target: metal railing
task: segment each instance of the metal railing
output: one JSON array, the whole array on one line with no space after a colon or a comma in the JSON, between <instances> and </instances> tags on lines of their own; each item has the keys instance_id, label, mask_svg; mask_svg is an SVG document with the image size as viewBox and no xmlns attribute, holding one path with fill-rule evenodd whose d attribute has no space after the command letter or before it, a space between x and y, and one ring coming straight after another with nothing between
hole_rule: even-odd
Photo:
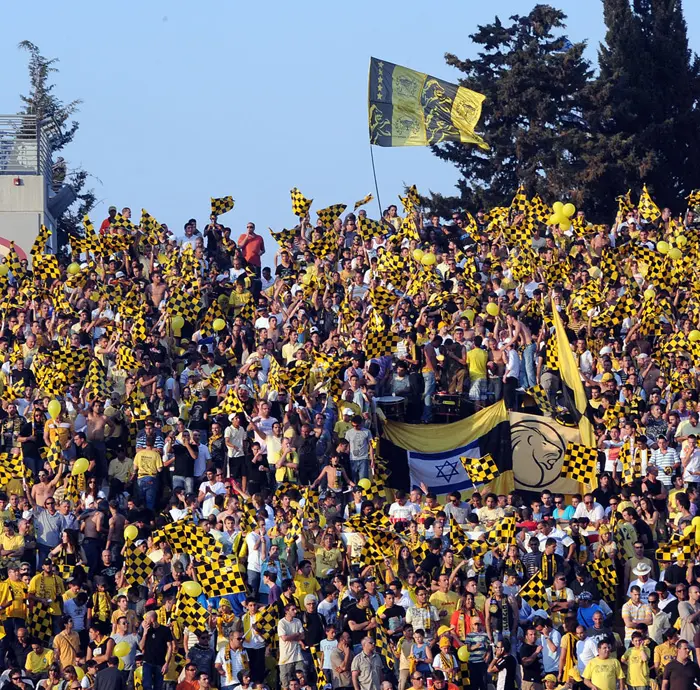
<instances>
[{"instance_id":1,"label":"metal railing","mask_svg":"<svg viewBox=\"0 0 700 690\"><path fill-rule=\"evenodd\" d=\"M26 115L0 115L0 175L20 174L27 175L43 175L50 181L52 174L51 169L52 165L49 138L38 122L36 116Z\"/></svg>"}]
</instances>

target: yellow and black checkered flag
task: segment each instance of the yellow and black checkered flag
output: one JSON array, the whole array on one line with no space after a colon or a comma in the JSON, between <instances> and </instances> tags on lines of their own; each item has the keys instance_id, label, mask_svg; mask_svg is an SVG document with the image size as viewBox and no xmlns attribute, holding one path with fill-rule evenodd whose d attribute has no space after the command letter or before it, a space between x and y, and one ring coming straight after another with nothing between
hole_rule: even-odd
<instances>
[{"instance_id":1,"label":"yellow and black checkered flag","mask_svg":"<svg viewBox=\"0 0 700 690\"><path fill-rule=\"evenodd\" d=\"M132 347L127 345L119 345L117 352L116 365L118 369L127 372L131 372L136 371L139 367L139 363L134 355L134 351Z\"/></svg>"},{"instance_id":2,"label":"yellow and black checkered flag","mask_svg":"<svg viewBox=\"0 0 700 690\"><path fill-rule=\"evenodd\" d=\"M234 557L229 556L216 562L206 562L195 566L195 574L207 597L218 597L233 594L245 594L247 590L240 564Z\"/></svg>"},{"instance_id":3,"label":"yellow and black checkered flag","mask_svg":"<svg viewBox=\"0 0 700 690\"><path fill-rule=\"evenodd\" d=\"M550 208L546 205L539 195L536 194L530 201L530 212L533 218L538 222L542 224L546 224L551 214Z\"/></svg>"},{"instance_id":4,"label":"yellow and black checkered flag","mask_svg":"<svg viewBox=\"0 0 700 690\"><path fill-rule=\"evenodd\" d=\"M274 240L281 246L286 244L291 241L293 241L298 232L298 228L293 228L291 229L284 229L280 231L276 232L270 229L270 233Z\"/></svg>"},{"instance_id":5,"label":"yellow and black checkered flag","mask_svg":"<svg viewBox=\"0 0 700 690\"><path fill-rule=\"evenodd\" d=\"M366 335L363 342L362 347L365 354L368 359L375 359L391 353L395 350L399 340L399 336L395 333L387 330L383 331L369 330Z\"/></svg>"},{"instance_id":6,"label":"yellow and black checkered flag","mask_svg":"<svg viewBox=\"0 0 700 690\"><path fill-rule=\"evenodd\" d=\"M530 203L523 185L520 185L517 190L512 200L510 207L510 211L517 213L527 214L530 209Z\"/></svg>"},{"instance_id":7,"label":"yellow and black checkered flag","mask_svg":"<svg viewBox=\"0 0 700 690\"><path fill-rule=\"evenodd\" d=\"M211 197L211 213L218 216L222 214L232 210L234 207L235 202L232 196L226 196L222 198L215 198Z\"/></svg>"},{"instance_id":8,"label":"yellow and black checkered flag","mask_svg":"<svg viewBox=\"0 0 700 690\"><path fill-rule=\"evenodd\" d=\"M331 228L335 222L345 210L348 207L344 204L335 204L318 211L316 212L321 223L324 228Z\"/></svg>"},{"instance_id":9,"label":"yellow and black checkered flag","mask_svg":"<svg viewBox=\"0 0 700 690\"><path fill-rule=\"evenodd\" d=\"M301 218L306 217L313 201L313 199L308 199L302 194L298 188L294 187L290 192L291 196L293 214Z\"/></svg>"},{"instance_id":10,"label":"yellow and black checkered flag","mask_svg":"<svg viewBox=\"0 0 700 690\"><path fill-rule=\"evenodd\" d=\"M357 209L373 200L374 199L373 194L370 193L361 199L355 202L353 209L353 212L357 211Z\"/></svg>"},{"instance_id":11,"label":"yellow and black checkered flag","mask_svg":"<svg viewBox=\"0 0 700 690\"><path fill-rule=\"evenodd\" d=\"M658 561L666 563L672 563L678 561L688 562L695 559L698 549L695 538L696 534L696 529L692 525L684 529L683 534L673 534L670 540L666 543L660 544L656 551L656 557Z\"/></svg>"},{"instance_id":12,"label":"yellow and black checkered flag","mask_svg":"<svg viewBox=\"0 0 700 690\"><path fill-rule=\"evenodd\" d=\"M391 651L387 633L381 620L377 619L376 636L376 652L379 654L383 661L385 666L391 671L393 671L395 667L395 658ZM319 685L320 689L323 686Z\"/></svg>"},{"instance_id":13,"label":"yellow and black checkered flag","mask_svg":"<svg viewBox=\"0 0 700 690\"><path fill-rule=\"evenodd\" d=\"M541 571L537 571L520 589L519 594L533 609L538 609L547 610L549 605L546 593L546 588Z\"/></svg>"},{"instance_id":14,"label":"yellow and black checkered flag","mask_svg":"<svg viewBox=\"0 0 700 690\"><path fill-rule=\"evenodd\" d=\"M546 392L540 384L539 383L525 391L532 397L540 411L546 414L553 414L553 409Z\"/></svg>"},{"instance_id":15,"label":"yellow and black checkered flag","mask_svg":"<svg viewBox=\"0 0 700 690\"><path fill-rule=\"evenodd\" d=\"M39 602L35 602L30 611L27 621L27 626L30 637L38 640L46 646L51 644L52 638L52 617L48 606Z\"/></svg>"},{"instance_id":16,"label":"yellow and black checkered flag","mask_svg":"<svg viewBox=\"0 0 700 690\"><path fill-rule=\"evenodd\" d=\"M35 277L39 278L45 282L60 279L60 271L57 258L55 255L49 254L42 254L34 257L33 269Z\"/></svg>"},{"instance_id":17,"label":"yellow and black checkered flag","mask_svg":"<svg viewBox=\"0 0 700 690\"><path fill-rule=\"evenodd\" d=\"M44 254L46 247L46 245L51 235L51 230L42 224L30 251L31 256L35 259L38 256Z\"/></svg>"},{"instance_id":18,"label":"yellow and black checkered flag","mask_svg":"<svg viewBox=\"0 0 700 690\"><path fill-rule=\"evenodd\" d=\"M686 198L688 202L688 208L695 208L700 205L700 190L695 189Z\"/></svg>"},{"instance_id":19,"label":"yellow and black checkered flag","mask_svg":"<svg viewBox=\"0 0 700 690\"><path fill-rule=\"evenodd\" d=\"M509 516L504 518L488 532L487 537L489 542L493 544L504 545L515 543L516 525L516 520L514 516Z\"/></svg>"},{"instance_id":20,"label":"yellow and black checkered flag","mask_svg":"<svg viewBox=\"0 0 700 690\"><path fill-rule=\"evenodd\" d=\"M564 458L561 469L561 475L583 484L592 484L597 476L598 460L598 452L597 448L591 448L579 443L569 442L566 448Z\"/></svg>"},{"instance_id":21,"label":"yellow and black checkered flag","mask_svg":"<svg viewBox=\"0 0 700 690\"><path fill-rule=\"evenodd\" d=\"M120 214L116 214L111 224L112 227L124 229L132 233L136 229L134 225L130 219L126 218Z\"/></svg>"},{"instance_id":22,"label":"yellow and black checkered flag","mask_svg":"<svg viewBox=\"0 0 700 690\"><path fill-rule=\"evenodd\" d=\"M652 199L645 184L639 200L638 210L641 218L648 222L654 222L660 217L661 213L658 207Z\"/></svg>"},{"instance_id":23,"label":"yellow and black checkered flag","mask_svg":"<svg viewBox=\"0 0 700 690\"><path fill-rule=\"evenodd\" d=\"M631 190L628 190L625 195L620 195L615 198L618 203L618 215L624 220L628 214L634 210L634 205L631 198Z\"/></svg>"},{"instance_id":24,"label":"yellow and black checkered flag","mask_svg":"<svg viewBox=\"0 0 700 690\"><path fill-rule=\"evenodd\" d=\"M607 603L613 606L616 600L616 590L618 583L618 579L617 572L613 563L607 553L601 550L602 556L589 563L587 567L603 598Z\"/></svg>"},{"instance_id":25,"label":"yellow and black checkered flag","mask_svg":"<svg viewBox=\"0 0 700 690\"><path fill-rule=\"evenodd\" d=\"M385 312L391 308L396 301L396 297L389 289L382 285L377 285L369 290L369 299L374 309L380 312Z\"/></svg>"},{"instance_id":26,"label":"yellow and black checkered flag","mask_svg":"<svg viewBox=\"0 0 700 690\"><path fill-rule=\"evenodd\" d=\"M92 359L89 366L85 384L85 388L89 398L93 400L105 400L109 397L110 393L109 387L107 381L107 371L97 359Z\"/></svg>"},{"instance_id":27,"label":"yellow and black checkered flag","mask_svg":"<svg viewBox=\"0 0 700 690\"><path fill-rule=\"evenodd\" d=\"M463 466L473 484L482 483L487 483L494 480L498 476L499 472L498 468L491 454L486 453L482 458L460 457Z\"/></svg>"},{"instance_id":28,"label":"yellow and black checkered flag","mask_svg":"<svg viewBox=\"0 0 700 690\"><path fill-rule=\"evenodd\" d=\"M124 573L125 579L129 585L144 585L152 575L155 565L148 555L130 543L126 546L124 554Z\"/></svg>"},{"instance_id":29,"label":"yellow and black checkered flag","mask_svg":"<svg viewBox=\"0 0 700 690\"><path fill-rule=\"evenodd\" d=\"M208 630L208 622L209 616L207 610L194 598L179 589L173 611L173 617L181 621L183 625L196 632Z\"/></svg>"},{"instance_id":30,"label":"yellow and black checkered flag","mask_svg":"<svg viewBox=\"0 0 700 690\"><path fill-rule=\"evenodd\" d=\"M386 224L364 217L358 217L357 224L361 237L364 241L385 235L390 229Z\"/></svg>"}]
</instances>

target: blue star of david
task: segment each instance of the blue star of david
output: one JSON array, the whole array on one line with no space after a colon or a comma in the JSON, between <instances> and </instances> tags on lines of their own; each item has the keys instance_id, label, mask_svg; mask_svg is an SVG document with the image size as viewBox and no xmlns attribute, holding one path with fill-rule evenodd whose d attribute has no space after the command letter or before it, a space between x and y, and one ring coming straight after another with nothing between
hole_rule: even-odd
<instances>
[{"instance_id":1,"label":"blue star of david","mask_svg":"<svg viewBox=\"0 0 700 690\"><path fill-rule=\"evenodd\" d=\"M458 460L451 461L447 460L441 465L436 467L437 473L436 478L443 479L448 483L459 473L457 469Z\"/></svg>"}]
</instances>

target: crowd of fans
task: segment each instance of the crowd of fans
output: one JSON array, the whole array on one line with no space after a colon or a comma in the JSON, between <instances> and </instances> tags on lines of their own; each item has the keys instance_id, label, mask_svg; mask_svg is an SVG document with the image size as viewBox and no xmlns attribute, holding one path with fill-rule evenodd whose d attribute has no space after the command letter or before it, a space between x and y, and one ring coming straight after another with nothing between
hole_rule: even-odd
<instances>
[{"instance_id":1,"label":"crowd of fans","mask_svg":"<svg viewBox=\"0 0 700 690\"><path fill-rule=\"evenodd\" d=\"M145 214L138 226L114 206L94 236L70 238L71 253L51 276L10 254L5 261L0 342L2 377L0 500L0 593L2 690L237 689L303 690L326 685L343 690L570 688L688 690L700 683L695 647L700 643L700 570L693 554L670 563L657 559L657 549L694 525L700 470L694 267L662 286L634 252L674 238L694 261L698 238L693 213L680 220L623 203L614 226L592 226L580 212L569 229L532 221L531 206L453 214L450 222L424 216L408 196L403 217L390 205L380 224L368 224L364 208L314 225L306 214L270 248L250 222L237 240L213 213L204 229L189 219L180 238ZM552 308L564 319L588 397L601 457L599 483L584 495L451 493L445 502L423 488L372 491L381 468L391 473L391 458L380 458L377 442L387 417L417 423L448 422L503 399L511 411L530 401L527 392L540 385L555 414L565 414L556 364L548 355ZM248 591L213 597L196 588L198 558L156 535L178 520L188 523L239 564ZM189 626L178 612L180 593L191 591L208 614L202 627ZM364 525L391 525L391 546L368 560ZM521 586L539 572L546 587L546 605L535 608L519 595ZM590 566L609 558L619 580L610 593ZM494 542L491 531L509 517L517 521L513 543ZM148 555L153 571L135 581L125 562ZM635 472L625 476L618 454L626 441L634 447ZM639 310L652 297L660 305L653 329ZM32 251L36 267L44 266L42 242ZM659 348L679 333L684 347ZM377 333L390 343L377 351ZM182 307L192 298L194 315Z\"/></svg>"}]
</instances>

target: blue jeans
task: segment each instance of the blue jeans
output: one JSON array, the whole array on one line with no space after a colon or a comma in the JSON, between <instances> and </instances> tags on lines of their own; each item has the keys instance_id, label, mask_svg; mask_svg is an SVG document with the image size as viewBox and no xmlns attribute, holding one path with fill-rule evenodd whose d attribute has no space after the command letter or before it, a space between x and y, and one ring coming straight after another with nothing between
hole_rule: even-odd
<instances>
[{"instance_id":1,"label":"blue jeans","mask_svg":"<svg viewBox=\"0 0 700 690\"><path fill-rule=\"evenodd\" d=\"M360 459L350 459L352 480L356 483L361 479L365 478L369 479L369 458L364 458Z\"/></svg>"},{"instance_id":2,"label":"blue jeans","mask_svg":"<svg viewBox=\"0 0 700 690\"><path fill-rule=\"evenodd\" d=\"M157 497L157 477L146 476L138 479L138 486L140 494L146 507L150 510L154 510L155 508Z\"/></svg>"},{"instance_id":3,"label":"blue jeans","mask_svg":"<svg viewBox=\"0 0 700 690\"><path fill-rule=\"evenodd\" d=\"M435 372L423 372L424 387L423 400L424 407L422 417L422 421L429 422L432 420L432 398L436 388Z\"/></svg>"},{"instance_id":4,"label":"blue jeans","mask_svg":"<svg viewBox=\"0 0 700 690\"><path fill-rule=\"evenodd\" d=\"M142 681L144 690L162 690L163 686L163 675L161 669L163 668L156 665L147 663L143 663L143 670Z\"/></svg>"},{"instance_id":5,"label":"blue jeans","mask_svg":"<svg viewBox=\"0 0 700 690\"><path fill-rule=\"evenodd\" d=\"M525 347L521 357L520 385L525 389L526 389L536 386L536 371L535 360L536 344L532 343Z\"/></svg>"}]
</instances>

